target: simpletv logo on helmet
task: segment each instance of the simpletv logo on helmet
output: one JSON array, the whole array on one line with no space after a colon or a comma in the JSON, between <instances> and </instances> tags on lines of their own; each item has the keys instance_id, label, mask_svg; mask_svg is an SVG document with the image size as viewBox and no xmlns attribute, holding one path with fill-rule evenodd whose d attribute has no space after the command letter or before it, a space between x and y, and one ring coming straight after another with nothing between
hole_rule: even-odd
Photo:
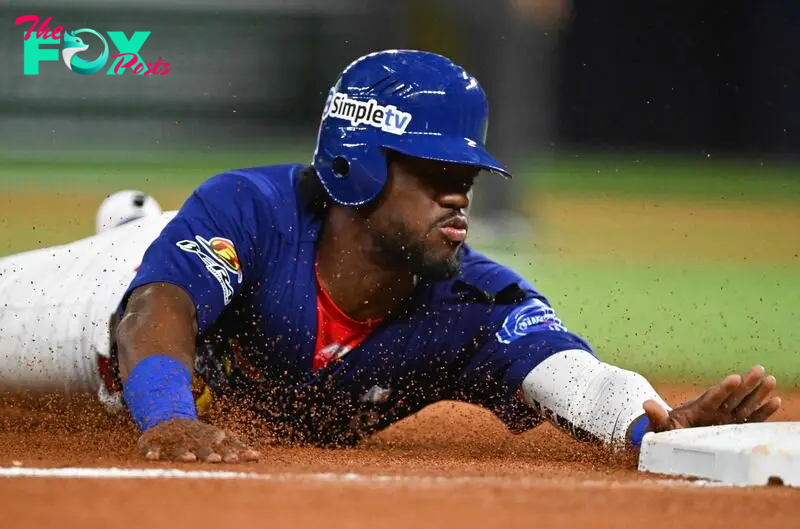
<instances>
[{"instance_id":1,"label":"simpletv logo on helmet","mask_svg":"<svg viewBox=\"0 0 800 529\"><path fill-rule=\"evenodd\" d=\"M349 120L353 126L364 124L379 128L383 131L398 135L403 135L412 118L410 113L399 110L393 105L382 106L373 99L366 102L349 98L345 94L339 93L329 95L325 108L323 119L329 116L342 119Z\"/></svg>"}]
</instances>

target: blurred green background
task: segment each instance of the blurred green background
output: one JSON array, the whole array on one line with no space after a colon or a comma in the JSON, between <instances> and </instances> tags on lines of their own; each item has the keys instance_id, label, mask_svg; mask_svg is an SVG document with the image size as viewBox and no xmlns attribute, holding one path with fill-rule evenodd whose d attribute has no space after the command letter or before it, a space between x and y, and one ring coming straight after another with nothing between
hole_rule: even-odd
<instances>
[{"instance_id":1,"label":"blurred green background","mask_svg":"<svg viewBox=\"0 0 800 529\"><path fill-rule=\"evenodd\" d=\"M783 385L800 385L800 325L800 183L792 165L730 160L689 160L679 157L604 156L596 153L587 155L571 154L542 161L532 160L513 180L492 184L509 186L522 199L527 227L504 236L474 226L471 242L480 250L508 264L534 283L553 303L568 328L588 338L602 358L639 371L654 380L698 383L714 381L732 370L743 370L757 361L776 373ZM224 169L281 162L307 161L311 145L267 151L178 151L140 156L127 151L32 156L18 151L0 156L2 219L0 223L0 253L7 254L70 241L93 233L96 208L107 194L123 188L141 189L156 196L164 208L177 208L197 183Z\"/></svg>"},{"instance_id":2,"label":"blurred green background","mask_svg":"<svg viewBox=\"0 0 800 529\"><path fill-rule=\"evenodd\" d=\"M449 55L478 78L490 101L489 149L516 172L513 181L501 183L483 176L476 189L470 240L475 246L518 270L549 298L568 327L589 339L600 356L655 379L706 383L759 361L776 374L780 383L800 386L799 326L800 304L800 71L795 64L800 48L800 3L789 0L755 4L744 2L594 2L587 0L151 0L0 0L0 212L0 255L71 241L92 234L96 209L105 196L124 187L152 193L165 208L177 208L195 185L221 170L246 166L310 161L322 106L338 72L361 54L385 48L420 48ZM150 32L139 53L146 62L163 58L172 68L166 76L76 75L59 60L41 61L39 75L23 74L23 27L13 23L19 15L52 16L51 28ZM81 57L90 61L99 55L99 39Z\"/></svg>"}]
</instances>

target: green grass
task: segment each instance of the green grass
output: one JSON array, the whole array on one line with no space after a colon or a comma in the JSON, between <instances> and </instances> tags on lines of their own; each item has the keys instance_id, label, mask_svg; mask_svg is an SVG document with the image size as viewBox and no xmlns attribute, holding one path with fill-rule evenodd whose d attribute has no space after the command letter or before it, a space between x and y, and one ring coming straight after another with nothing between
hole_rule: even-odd
<instances>
[{"instance_id":1,"label":"green grass","mask_svg":"<svg viewBox=\"0 0 800 529\"><path fill-rule=\"evenodd\" d=\"M687 264L627 266L559 261L532 261L531 257L487 250L488 254L510 265L534 284L552 303L567 327L586 338L601 358L621 366L636 370L655 380L671 380L713 382L731 372L742 371L754 364L761 363L778 377L782 385L800 386L800 356L797 349L800 338L800 271L797 267L768 265L736 266Z\"/></svg>"},{"instance_id":2,"label":"green grass","mask_svg":"<svg viewBox=\"0 0 800 529\"><path fill-rule=\"evenodd\" d=\"M800 202L800 165L749 159L738 160L734 159L640 156L579 155L574 153L547 160L532 159L517 175L510 185L531 191L591 195L628 196L647 195L755 201ZM259 151L249 147L239 151L206 149L177 151L117 151L34 153L0 151L0 185L20 187L61 185L66 188L97 187L116 189L122 186L146 187L154 192L160 189L193 186L212 175L227 169L281 163L305 163L311 159L311 148L293 146L272 146Z\"/></svg>"},{"instance_id":3,"label":"green grass","mask_svg":"<svg viewBox=\"0 0 800 529\"><path fill-rule=\"evenodd\" d=\"M302 163L310 161L310 153L294 149L277 149L260 152L251 150L239 152L228 151L222 152L208 150L172 152L151 152L145 153L127 152L59 153L54 154L0 153L0 184L5 188L23 189L53 187L63 190L117 190L123 188L139 188L155 194L162 190L177 189L189 189L217 173L236 168L285 163Z\"/></svg>"},{"instance_id":4,"label":"green grass","mask_svg":"<svg viewBox=\"0 0 800 529\"><path fill-rule=\"evenodd\" d=\"M560 157L553 161L532 160L529 165L530 169L521 172L519 179L526 186L546 191L585 195L685 197L747 201L800 202L800 167L796 164L749 159L718 159L714 157L663 157L647 156L572 155Z\"/></svg>"}]
</instances>

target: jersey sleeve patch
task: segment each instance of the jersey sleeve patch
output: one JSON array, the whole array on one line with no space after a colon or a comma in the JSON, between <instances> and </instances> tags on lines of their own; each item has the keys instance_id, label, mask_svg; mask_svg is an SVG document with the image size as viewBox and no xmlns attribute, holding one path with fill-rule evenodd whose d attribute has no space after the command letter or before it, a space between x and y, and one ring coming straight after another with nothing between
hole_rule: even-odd
<instances>
[{"instance_id":1,"label":"jersey sleeve patch","mask_svg":"<svg viewBox=\"0 0 800 529\"><path fill-rule=\"evenodd\" d=\"M496 333L496 338L500 343L508 344L535 331L547 330L568 332L557 316L554 310L540 299L532 298L520 304L506 317L501 327Z\"/></svg>"},{"instance_id":2,"label":"jersey sleeve patch","mask_svg":"<svg viewBox=\"0 0 800 529\"><path fill-rule=\"evenodd\" d=\"M208 271L217 281L222 289L224 305L226 305L231 301L235 291L231 281L231 275L235 276L238 284L242 283L242 269L233 242L228 239L215 236L208 240L196 234L195 240L184 239L175 244L183 251L194 254L201 260Z\"/></svg>"}]
</instances>

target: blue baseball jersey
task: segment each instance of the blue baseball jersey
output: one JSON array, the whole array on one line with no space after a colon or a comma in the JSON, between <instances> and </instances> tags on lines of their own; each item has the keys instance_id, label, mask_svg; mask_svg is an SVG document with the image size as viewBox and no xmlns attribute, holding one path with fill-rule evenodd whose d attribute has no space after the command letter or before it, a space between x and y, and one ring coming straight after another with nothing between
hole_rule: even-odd
<instances>
[{"instance_id":1,"label":"blue baseball jersey","mask_svg":"<svg viewBox=\"0 0 800 529\"><path fill-rule=\"evenodd\" d=\"M283 165L235 170L214 176L199 186L145 252L144 259L119 308L135 288L154 282L168 282L184 288L196 307L198 328L196 370L215 393L240 401L264 415L278 437L322 445L351 444L439 400L459 400L489 408L514 432L525 431L543 420L538 411L522 402L518 393L522 380L538 364L559 350L580 349L593 354L587 341L565 329L549 302L518 274L463 244L461 273L451 279L420 281L411 296L384 319L355 349L319 371L312 370L317 321L317 290L315 258L323 219L306 204L297 184L303 165Z\"/></svg>"}]
</instances>

